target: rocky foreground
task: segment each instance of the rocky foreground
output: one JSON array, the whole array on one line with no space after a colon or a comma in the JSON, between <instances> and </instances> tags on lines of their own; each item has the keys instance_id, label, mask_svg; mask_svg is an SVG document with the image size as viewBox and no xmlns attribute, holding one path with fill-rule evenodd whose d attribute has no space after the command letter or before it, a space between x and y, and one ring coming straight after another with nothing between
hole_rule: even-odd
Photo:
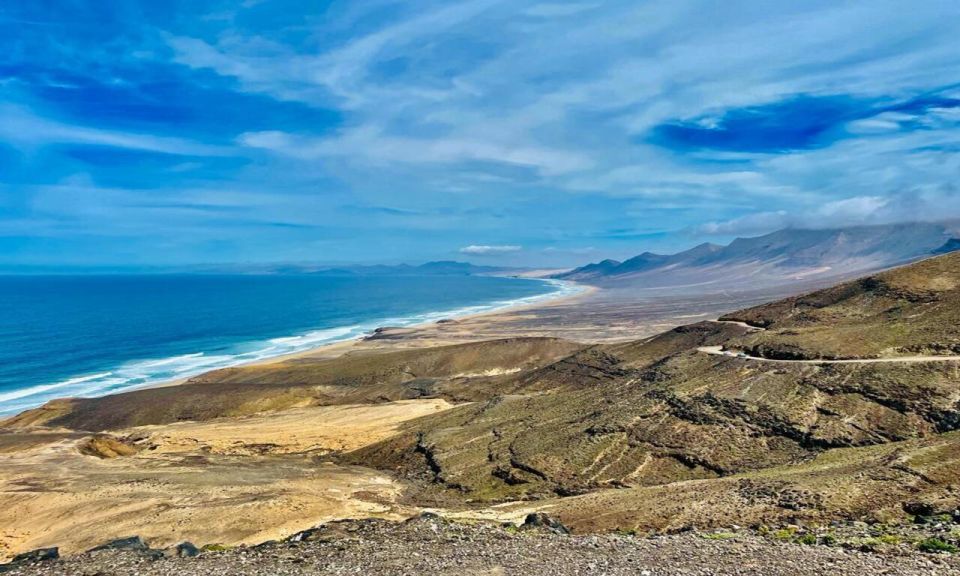
<instances>
[{"instance_id":1,"label":"rocky foreground","mask_svg":"<svg viewBox=\"0 0 960 576\"><path fill-rule=\"evenodd\" d=\"M567 535L562 526L541 517L519 527L492 523L454 523L427 514L400 524L377 520L335 522L299 534L286 541L268 543L254 547L197 549L187 544L164 551L150 549L136 537L67 559L47 559L25 560L19 566L7 568L12 575L233 575L242 574L271 576L316 574L411 575L573 575L577 574L634 575L844 575L880 574L933 576L960 573L960 556L899 541L897 534L849 540L854 546L828 541L825 534L761 534L753 532L688 533L647 538L628 535Z\"/></svg>"}]
</instances>

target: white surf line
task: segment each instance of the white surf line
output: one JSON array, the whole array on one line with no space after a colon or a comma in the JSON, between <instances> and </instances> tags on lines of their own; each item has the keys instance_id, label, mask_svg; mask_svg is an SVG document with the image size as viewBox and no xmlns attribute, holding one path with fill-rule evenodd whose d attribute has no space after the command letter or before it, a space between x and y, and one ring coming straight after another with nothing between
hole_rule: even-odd
<instances>
[{"instance_id":1,"label":"white surf line","mask_svg":"<svg viewBox=\"0 0 960 576\"><path fill-rule=\"evenodd\" d=\"M303 333L260 340L232 343L234 347L252 347L245 351L235 350L225 354L189 353L169 357L129 360L102 373L69 378L65 380L0 393L0 419L41 405L56 398L72 397L89 398L122 393L162 385L203 374L213 370L248 365L314 350L333 344L362 339L381 326L412 327L431 324L441 319L459 319L481 314L501 313L516 308L539 304L581 294L590 288L573 282L551 279L521 279L528 282L537 282L553 287L553 291L505 300L493 300L478 304L402 316L370 319L357 324L311 330ZM154 371L159 368L164 370L161 375Z\"/></svg>"},{"instance_id":2,"label":"white surf line","mask_svg":"<svg viewBox=\"0 0 960 576\"><path fill-rule=\"evenodd\" d=\"M754 361L775 363L812 364L818 365L823 364L865 364L888 363L914 363L960 361L960 355L913 356L878 358L848 359L774 359L761 357L749 354L743 351L731 349L725 349L721 346L703 346L696 349L702 353ZM724 323L738 325L756 331L765 331L765 328L750 325L744 322L727 320L714 320L715 323Z\"/></svg>"}]
</instances>

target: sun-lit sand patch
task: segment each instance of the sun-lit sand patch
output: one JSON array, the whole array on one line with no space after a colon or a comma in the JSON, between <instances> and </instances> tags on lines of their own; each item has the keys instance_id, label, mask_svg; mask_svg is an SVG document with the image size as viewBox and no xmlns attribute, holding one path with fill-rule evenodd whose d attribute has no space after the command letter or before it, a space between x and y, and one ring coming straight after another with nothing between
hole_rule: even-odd
<instances>
[{"instance_id":1,"label":"sun-lit sand patch","mask_svg":"<svg viewBox=\"0 0 960 576\"><path fill-rule=\"evenodd\" d=\"M402 422L452 407L445 400L408 400L377 405L320 407L198 423L186 422L160 427L143 427L111 433L139 447L135 454L104 458L80 453L85 439L71 438L52 443L25 444L23 449L0 454L0 558L44 546L59 546L65 554L81 551L115 538L138 534L158 548L187 540L198 544L251 544L284 537L324 521L373 516L401 518L414 513L396 503L403 487L389 476L371 469L317 462L315 453L353 449L390 437Z\"/></svg>"},{"instance_id":2,"label":"sun-lit sand patch","mask_svg":"<svg viewBox=\"0 0 960 576\"><path fill-rule=\"evenodd\" d=\"M394 434L402 422L451 408L452 404L442 399L410 400L371 405L348 405L302 408L235 418L224 418L201 422L187 422L158 426L146 426L123 431L127 435L148 437L140 443L148 444L155 453L178 453L196 451L212 454L235 455L264 453L282 454L347 451L380 441Z\"/></svg>"},{"instance_id":3,"label":"sun-lit sand patch","mask_svg":"<svg viewBox=\"0 0 960 576\"><path fill-rule=\"evenodd\" d=\"M455 378L471 378L486 377L499 376L519 373L523 370L520 366L515 368L497 368L471 373L462 373L452 376Z\"/></svg>"}]
</instances>

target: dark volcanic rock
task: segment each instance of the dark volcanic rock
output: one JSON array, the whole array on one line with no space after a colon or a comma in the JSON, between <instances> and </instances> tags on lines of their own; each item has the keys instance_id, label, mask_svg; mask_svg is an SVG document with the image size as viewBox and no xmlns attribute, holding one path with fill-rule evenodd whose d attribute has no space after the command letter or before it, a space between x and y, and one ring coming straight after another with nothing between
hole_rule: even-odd
<instances>
[{"instance_id":1,"label":"dark volcanic rock","mask_svg":"<svg viewBox=\"0 0 960 576\"><path fill-rule=\"evenodd\" d=\"M934 506L928 503L920 502L910 502L904 504L903 507L904 511L915 516L930 516L934 514L936 510L935 510Z\"/></svg>"},{"instance_id":2,"label":"dark volcanic rock","mask_svg":"<svg viewBox=\"0 0 960 576\"><path fill-rule=\"evenodd\" d=\"M126 538L117 539L96 547L89 551L92 552L107 550L120 550L143 551L149 550L149 547L145 541L139 536L124 537Z\"/></svg>"},{"instance_id":3,"label":"dark volcanic rock","mask_svg":"<svg viewBox=\"0 0 960 576\"><path fill-rule=\"evenodd\" d=\"M13 559L13 563L22 562L32 562L50 560L54 560L59 558L59 549L55 547L38 549L17 555Z\"/></svg>"},{"instance_id":4,"label":"dark volcanic rock","mask_svg":"<svg viewBox=\"0 0 960 576\"><path fill-rule=\"evenodd\" d=\"M8 572L21 567L40 562L56 560L59 558L59 549L55 547L32 550L14 556L11 562L6 564L0 564L0 573Z\"/></svg>"},{"instance_id":5,"label":"dark volcanic rock","mask_svg":"<svg viewBox=\"0 0 960 576\"><path fill-rule=\"evenodd\" d=\"M558 534L570 534L569 529L559 521L542 512L528 514L521 528L527 528L525 529L538 528L548 530Z\"/></svg>"},{"instance_id":6,"label":"dark volcanic rock","mask_svg":"<svg viewBox=\"0 0 960 576\"><path fill-rule=\"evenodd\" d=\"M200 549L190 542L183 542L173 547L173 555L177 557L194 557L200 554Z\"/></svg>"}]
</instances>

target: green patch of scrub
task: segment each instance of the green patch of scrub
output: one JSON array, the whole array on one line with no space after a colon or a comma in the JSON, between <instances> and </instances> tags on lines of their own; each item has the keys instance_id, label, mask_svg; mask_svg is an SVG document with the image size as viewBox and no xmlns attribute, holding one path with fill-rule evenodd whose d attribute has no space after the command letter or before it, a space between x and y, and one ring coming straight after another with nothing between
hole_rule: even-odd
<instances>
[{"instance_id":1,"label":"green patch of scrub","mask_svg":"<svg viewBox=\"0 0 960 576\"><path fill-rule=\"evenodd\" d=\"M917 548L924 552L933 553L942 552L955 553L960 552L960 548L952 544L935 537L929 537L917 543Z\"/></svg>"},{"instance_id":2,"label":"green patch of scrub","mask_svg":"<svg viewBox=\"0 0 960 576\"><path fill-rule=\"evenodd\" d=\"M796 532L796 528L785 528L774 531L771 535L774 539L784 541L792 540Z\"/></svg>"}]
</instances>

